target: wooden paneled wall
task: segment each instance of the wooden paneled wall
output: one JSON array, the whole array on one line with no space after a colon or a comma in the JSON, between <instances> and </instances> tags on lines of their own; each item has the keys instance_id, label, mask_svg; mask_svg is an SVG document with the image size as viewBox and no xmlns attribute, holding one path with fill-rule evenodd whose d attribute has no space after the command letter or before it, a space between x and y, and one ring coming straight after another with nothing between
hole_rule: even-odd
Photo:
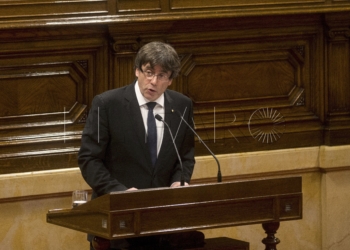
<instances>
[{"instance_id":1,"label":"wooden paneled wall","mask_svg":"<svg viewBox=\"0 0 350 250\"><path fill-rule=\"evenodd\" d=\"M74 1L66 2L28 1L1 1L0 6L0 103L0 174L73 167L77 166L76 157L80 144L81 132L93 97L106 90L126 85L134 81L133 61L138 49L147 42L158 40L172 44L178 52L182 61L181 76L176 79L171 87L193 99L195 111L194 120L198 132L216 154L328 145L339 145L350 144L350 1L344 1L262 1L203 1L163 0ZM196 146L196 155L209 154L199 142Z\"/></svg>"}]
</instances>

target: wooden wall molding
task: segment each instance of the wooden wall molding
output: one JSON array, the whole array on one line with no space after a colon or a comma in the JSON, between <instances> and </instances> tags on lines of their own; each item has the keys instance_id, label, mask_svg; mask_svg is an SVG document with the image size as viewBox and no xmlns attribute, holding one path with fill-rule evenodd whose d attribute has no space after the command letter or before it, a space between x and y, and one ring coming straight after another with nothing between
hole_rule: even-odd
<instances>
[{"instance_id":1,"label":"wooden wall molding","mask_svg":"<svg viewBox=\"0 0 350 250\"><path fill-rule=\"evenodd\" d=\"M0 2L0 30L26 28L31 27L50 27L66 25L97 24L122 23L150 21L159 21L187 19L197 20L211 18L227 18L249 16L260 16L327 13L332 13L336 12L343 13L350 11L350 4L348 0L335 0L331 1L327 0L296 0L292 1L286 0L258 0L250 1L238 0L228 1L222 0L218 1L202 0L189 1L179 0L139 0L135 1L123 0L92 0L57 1L51 0L42 1L36 0L20 0L16 1L6 0Z\"/></svg>"},{"instance_id":2,"label":"wooden wall molding","mask_svg":"<svg viewBox=\"0 0 350 250\"><path fill-rule=\"evenodd\" d=\"M0 20L16 20L35 19L52 18L54 14L55 18L70 17L108 15L108 0L96 0L92 1L88 0L61 1L49 0L42 1L38 0L20 0L16 1L6 0L0 2Z\"/></svg>"},{"instance_id":3,"label":"wooden wall molding","mask_svg":"<svg viewBox=\"0 0 350 250\"><path fill-rule=\"evenodd\" d=\"M347 41L350 37L350 28L346 27L342 28L333 28L328 31L328 37L330 41Z\"/></svg>"},{"instance_id":4,"label":"wooden wall molding","mask_svg":"<svg viewBox=\"0 0 350 250\"><path fill-rule=\"evenodd\" d=\"M325 141L326 145L332 145L345 142L343 138L348 136L349 132L347 128L350 123L350 59L350 15L342 15L329 14L325 16L325 22L327 29L326 63L326 97L325 104L327 118L326 123L326 128Z\"/></svg>"},{"instance_id":5,"label":"wooden wall molding","mask_svg":"<svg viewBox=\"0 0 350 250\"><path fill-rule=\"evenodd\" d=\"M241 11L241 15L260 15L268 13L272 14L285 13L291 14L294 13L305 13L305 11L312 12L314 13L320 11L324 12L332 8L337 8L338 10L348 7L348 2L344 0L342 1L310 0L296 0L292 1L286 0L267 0L263 1L259 0L252 0L248 2L244 0L236 0L232 1L220 0L214 2L209 0L194 0L190 1L182 0L153 0L149 1L143 0L137 1L117 0L115 12L122 15L130 14L155 13L161 13L168 12L172 13L183 12L191 12L195 11L200 12L208 12L212 11L221 12L232 12L236 17Z\"/></svg>"}]
</instances>

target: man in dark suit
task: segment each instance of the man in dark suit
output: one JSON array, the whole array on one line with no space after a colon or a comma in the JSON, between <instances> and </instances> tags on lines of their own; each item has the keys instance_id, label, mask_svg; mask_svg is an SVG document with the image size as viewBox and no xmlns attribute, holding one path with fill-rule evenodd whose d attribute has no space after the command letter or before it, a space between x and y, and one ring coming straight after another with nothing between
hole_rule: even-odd
<instances>
[{"instance_id":1,"label":"man in dark suit","mask_svg":"<svg viewBox=\"0 0 350 250\"><path fill-rule=\"evenodd\" d=\"M78 157L78 161L83 177L93 190L92 199L114 191L127 191L141 189L161 187L179 187L182 172L186 186L190 181L195 162L194 157L194 134L181 120L175 111L180 112L189 124L193 124L192 116L193 112L191 99L177 92L167 89L180 71L180 61L176 52L170 45L159 42L152 42L143 46L136 56L134 69L137 80L130 85L121 88L110 90L95 97L82 135L82 143ZM148 138L151 133L148 128L154 126L148 119L149 109L154 121L154 115L159 114L170 127L182 162L182 169L168 129L161 121L155 120L155 131L153 139ZM154 103L150 107L148 103Z\"/></svg>"}]
</instances>

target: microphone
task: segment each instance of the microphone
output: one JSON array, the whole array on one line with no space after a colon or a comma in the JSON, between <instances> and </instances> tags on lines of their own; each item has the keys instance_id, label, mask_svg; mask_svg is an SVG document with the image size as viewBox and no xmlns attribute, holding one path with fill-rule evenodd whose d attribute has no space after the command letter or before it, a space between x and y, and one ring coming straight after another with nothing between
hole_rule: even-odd
<instances>
[{"instance_id":1,"label":"microphone","mask_svg":"<svg viewBox=\"0 0 350 250\"><path fill-rule=\"evenodd\" d=\"M217 181L218 182L222 182L222 178L220 164L218 160L214 154L204 142L201 138L195 131L187 122L183 117L181 113L177 110L172 110L173 113L175 111L181 119L192 131L197 137L199 140L207 149L214 158L216 161L218 166Z\"/></svg>"},{"instance_id":2,"label":"microphone","mask_svg":"<svg viewBox=\"0 0 350 250\"><path fill-rule=\"evenodd\" d=\"M180 161L181 173L181 181L180 179L181 186L184 186L184 176L182 162L176 146L175 141L170 128L168 125L159 114L156 114L155 117L158 121L160 121L164 123L168 129L174 146L176 153L178 157L179 163Z\"/></svg>"}]
</instances>

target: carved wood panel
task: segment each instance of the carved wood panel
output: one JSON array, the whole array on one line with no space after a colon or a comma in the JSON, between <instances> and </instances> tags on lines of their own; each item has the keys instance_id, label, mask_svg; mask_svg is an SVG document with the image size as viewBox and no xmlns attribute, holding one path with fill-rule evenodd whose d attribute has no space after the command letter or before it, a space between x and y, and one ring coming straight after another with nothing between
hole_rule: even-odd
<instances>
[{"instance_id":1,"label":"carved wood panel","mask_svg":"<svg viewBox=\"0 0 350 250\"><path fill-rule=\"evenodd\" d=\"M323 140L322 130L323 116L321 103L317 101L322 90L321 75L318 62L323 61L322 50L323 31L321 19L309 18L310 25L307 25L296 17L289 17L288 21L283 19L279 20L268 18L251 18L196 20L189 23L181 22L163 22L156 26L149 23L144 23L141 30L133 24L122 26L111 26L110 31L116 43L129 43L128 56L136 53L131 49L133 44L143 44L154 39L168 42L173 45L182 58L181 76L171 85L172 89L182 92L193 100L195 112L194 120L197 131L204 141L210 145L218 153L225 153L320 145ZM197 144L197 155L207 154L206 149ZM125 57L125 51L115 53L118 59ZM137 36L128 32L128 30L136 30ZM231 26L239 22L239 27Z\"/></svg>"},{"instance_id":2,"label":"carved wood panel","mask_svg":"<svg viewBox=\"0 0 350 250\"><path fill-rule=\"evenodd\" d=\"M167 42L174 46L181 58L182 68L180 75L170 87L189 96L194 102L194 120L197 132L216 154L325 145L350 144L350 16L348 12L323 15L317 14L250 16L244 17L230 16L194 16L188 19L183 16L138 16L138 21L122 19L83 24L69 23L22 29L7 27L0 34L0 174L71 167L77 167L76 155L80 145L80 136L89 107L94 96L106 90L127 85L135 79L133 67L134 58L139 48L145 43L156 40ZM163 8L170 8L170 4L183 1L137 1L129 2L121 0L114 4L108 3L109 8L131 8L135 4L145 3L152 9L155 3ZM196 155L208 155L206 149L197 142Z\"/></svg>"},{"instance_id":3,"label":"carved wood panel","mask_svg":"<svg viewBox=\"0 0 350 250\"><path fill-rule=\"evenodd\" d=\"M105 72L101 66L97 66L98 61L103 63L105 42L101 39L89 39L79 40L76 36L74 40L60 41L52 37L47 41L40 40L29 43L22 42L14 43L3 43L1 47L0 66L0 156L0 173L28 171L42 169L76 167L76 153L79 148L81 132L87 113L87 107L91 102L93 96L107 89ZM40 33L36 33L36 38L40 38Z\"/></svg>"}]
</instances>

